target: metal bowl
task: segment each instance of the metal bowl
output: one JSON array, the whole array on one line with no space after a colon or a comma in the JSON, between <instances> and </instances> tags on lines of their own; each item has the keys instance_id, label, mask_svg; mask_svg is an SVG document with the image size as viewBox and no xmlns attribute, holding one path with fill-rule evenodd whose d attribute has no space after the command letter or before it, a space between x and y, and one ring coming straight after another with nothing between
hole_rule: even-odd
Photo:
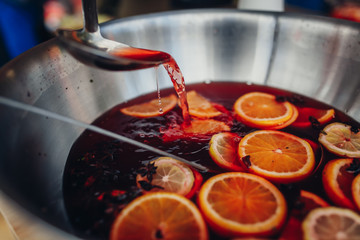
<instances>
[{"instance_id":1,"label":"metal bowl","mask_svg":"<svg viewBox=\"0 0 360 240\"><path fill-rule=\"evenodd\" d=\"M207 10L180 11L146 15L112 21L102 26L103 36L134 46L165 51L174 56L183 72L187 84L202 82L223 81L243 82L261 84L288 90L305 95L334 106L360 122L360 24L321 17L280 13L247 12L227 9ZM124 72L111 72L88 67L81 64L59 45L55 38L28 51L3 67L0 71L0 96L25 103L90 123L104 112L115 105L143 94L156 90L154 69ZM62 177L65 163L71 146L84 129L37 114L0 105L0 157L0 182L2 190L33 216L34 221L39 221L41 226L50 230L52 238L67 239L71 236L71 229L64 207L62 192ZM172 83L160 69L160 88L172 87Z\"/></svg>"}]
</instances>

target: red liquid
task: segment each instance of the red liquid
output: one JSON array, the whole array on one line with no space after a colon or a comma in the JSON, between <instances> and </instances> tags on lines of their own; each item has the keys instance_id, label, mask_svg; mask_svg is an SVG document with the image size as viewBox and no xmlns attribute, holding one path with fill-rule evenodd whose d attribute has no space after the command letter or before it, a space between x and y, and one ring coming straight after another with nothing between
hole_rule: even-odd
<instances>
[{"instance_id":1,"label":"red liquid","mask_svg":"<svg viewBox=\"0 0 360 240\"><path fill-rule=\"evenodd\" d=\"M188 108L184 78L177 63L170 54L164 52L144 49L134 48L123 48L118 51L111 53L114 55L140 61L149 61L158 62L160 66L161 63L168 73L171 80L174 86L174 88L179 98L182 109L183 118L185 124L190 124L190 118ZM142 67L146 67L145 65Z\"/></svg>"},{"instance_id":2,"label":"red liquid","mask_svg":"<svg viewBox=\"0 0 360 240\"><path fill-rule=\"evenodd\" d=\"M134 170L138 169L145 162L158 157L152 153L138 148L86 130L74 143L68 158L64 174L64 183L63 188L65 203L70 220L74 227L76 233L82 237L95 238L107 238L112 221L124 206L137 194L134 176ZM217 166L210 157L208 151L208 143L211 136L187 139L176 139L164 143L161 130L167 129L170 123L182 124L181 108L177 107L164 116L145 119L139 119L124 115L119 110L123 107L153 99L157 97L157 92L150 94L131 100L125 104L121 104L106 112L93 123L98 126L150 145L192 161L196 161L209 168L224 171ZM238 97L247 92L256 91L268 92L280 96L293 96L292 93L269 87L228 82L224 83L198 84L188 86L213 102L223 105L228 111L232 113L233 104ZM303 189L313 192L328 200L321 184L321 164L318 171L304 181L294 185ZM282 130L316 142L320 130L309 128L305 130L289 126ZM254 129L246 126L232 118L231 131L243 136ZM301 100L297 104L301 106L327 109L331 107L305 97L296 97ZM340 111L336 111L336 117L333 121L345 122L358 127L360 125ZM288 185L280 189L290 199L287 203L291 206L291 192ZM319 150L316 154L316 164L320 165L321 153ZM325 152L323 159L329 160L335 156ZM173 93L173 89L162 90L163 96ZM202 173L205 180L213 173ZM211 232L211 239L222 239L212 233ZM215 119L223 120L225 116L220 116Z\"/></svg>"}]
</instances>

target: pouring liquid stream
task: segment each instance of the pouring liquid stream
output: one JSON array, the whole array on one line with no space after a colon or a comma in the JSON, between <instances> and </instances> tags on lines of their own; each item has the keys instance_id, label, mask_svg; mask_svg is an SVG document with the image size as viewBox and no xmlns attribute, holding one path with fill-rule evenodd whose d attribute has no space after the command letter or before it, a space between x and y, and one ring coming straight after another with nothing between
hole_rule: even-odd
<instances>
[{"instance_id":1,"label":"pouring liquid stream","mask_svg":"<svg viewBox=\"0 0 360 240\"><path fill-rule=\"evenodd\" d=\"M159 71L158 67L153 68L155 69L155 84L156 82L157 95L159 107L159 113L162 114L163 114L163 111L161 98L161 94L159 86L158 71Z\"/></svg>"},{"instance_id":2,"label":"pouring liquid stream","mask_svg":"<svg viewBox=\"0 0 360 240\"><path fill-rule=\"evenodd\" d=\"M144 61L155 61L162 62L163 66L167 72L173 84L175 90L179 98L181 108L183 117L184 125L190 125L191 123L186 95L185 83L183 75L177 63L171 55L167 53L160 51L151 50L135 48L121 48L121 49L108 52L115 56L128 58L129 59Z\"/></svg>"},{"instance_id":3,"label":"pouring liquid stream","mask_svg":"<svg viewBox=\"0 0 360 240\"><path fill-rule=\"evenodd\" d=\"M7 98L0 96L0 104L2 104L14 108L30 112L67 123L73 125L99 133L104 135L133 145L160 155L170 157L176 159L185 163L201 171L207 172L211 170L195 162L192 162L182 158L166 152L151 146L142 143L126 137L93 125L74 119L65 116L43 109L27 104Z\"/></svg>"}]
</instances>

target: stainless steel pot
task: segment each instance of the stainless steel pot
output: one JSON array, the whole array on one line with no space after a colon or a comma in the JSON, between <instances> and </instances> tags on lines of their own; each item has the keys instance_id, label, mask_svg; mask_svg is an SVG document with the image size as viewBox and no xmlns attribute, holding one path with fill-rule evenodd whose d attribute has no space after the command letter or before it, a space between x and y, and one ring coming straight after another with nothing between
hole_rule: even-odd
<instances>
[{"instance_id":1,"label":"stainless steel pot","mask_svg":"<svg viewBox=\"0 0 360 240\"><path fill-rule=\"evenodd\" d=\"M236 10L193 10L147 15L112 21L102 26L103 34L108 38L138 47L165 51L174 56L184 73L187 84L199 82L224 81L242 81L273 86L309 96L334 106L360 121L360 24L319 17L278 13L244 12ZM90 123L105 111L115 105L145 93L156 90L155 71L151 69L127 72L110 72L84 66L69 55L67 51L61 47L55 38L32 49L9 63L0 70L0 95ZM47 227L49 223L62 231L50 231L53 238L70 238L64 232L71 232L63 205L62 190L62 174L70 147L83 129L42 116L0 105L0 157L0 182L2 190L27 210L34 214L34 221L45 220L41 225ZM171 87L171 82L160 69L160 88Z\"/></svg>"}]
</instances>

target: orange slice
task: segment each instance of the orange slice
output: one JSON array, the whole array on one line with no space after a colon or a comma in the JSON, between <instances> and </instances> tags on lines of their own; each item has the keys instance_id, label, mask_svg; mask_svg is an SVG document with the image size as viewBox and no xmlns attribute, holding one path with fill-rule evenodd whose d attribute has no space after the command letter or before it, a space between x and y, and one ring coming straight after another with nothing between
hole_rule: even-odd
<instances>
[{"instance_id":1,"label":"orange slice","mask_svg":"<svg viewBox=\"0 0 360 240\"><path fill-rule=\"evenodd\" d=\"M127 115L129 115L135 117L144 118L161 116L172 110L176 105L177 103L177 97L173 94L170 95L166 97L162 97L160 101L158 100L160 99L156 99L143 103L134 105L120 109L121 112Z\"/></svg>"},{"instance_id":2,"label":"orange slice","mask_svg":"<svg viewBox=\"0 0 360 240\"><path fill-rule=\"evenodd\" d=\"M296 218L302 221L310 211L316 208L322 207L326 207L330 206L330 204L322 198L316 194L309 191L304 190L300 190L300 195L296 201L292 210L290 213L291 216Z\"/></svg>"},{"instance_id":3,"label":"orange slice","mask_svg":"<svg viewBox=\"0 0 360 240\"><path fill-rule=\"evenodd\" d=\"M290 213L290 216L293 217L297 218L298 220L302 221L310 211L316 208L323 207L327 207L331 205L322 198L314 193L304 190L300 190L300 195L296 201L293 208Z\"/></svg>"},{"instance_id":4,"label":"orange slice","mask_svg":"<svg viewBox=\"0 0 360 240\"><path fill-rule=\"evenodd\" d=\"M179 161L169 157L161 157L149 163L150 169L142 168L146 171L142 174L138 174L136 178L137 183L140 188L143 183L146 187L142 187L145 193L156 192L160 191L177 193L178 194L185 196L191 191L194 184L195 178L193 172L191 168L185 164ZM155 171L150 172L152 168Z\"/></svg>"},{"instance_id":5,"label":"orange slice","mask_svg":"<svg viewBox=\"0 0 360 240\"><path fill-rule=\"evenodd\" d=\"M237 152L238 145L240 140L240 138L237 134L229 132L223 132L225 133L220 133L213 135L210 141L209 146L209 153L211 157L217 165L224 169L231 171L244 171L244 168L241 166Z\"/></svg>"},{"instance_id":6,"label":"orange slice","mask_svg":"<svg viewBox=\"0 0 360 240\"><path fill-rule=\"evenodd\" d=\"M343 239L352 240L359 239L360 233L360 216L356 213L352 211L347 209L343 209L335 207L326 207L324 208L318 208L311 211L306 218L302 225L304 233L304 239L309 240L336 239Z\"/></svg>"},{"instance_id":7,"label":"orange slice","mask_svg":"<svg viewBox=\"0 0 360 240\"><path fill-rule=\"evenodd\" d=\"M313 150L308 142L294 135L288 133L272 130L259 130L248 134L243 138L241 139L238 150L239 157L246 166L250 172L261 176L278 183L288 183L302 180L311 174L315 166L315 159Z\"/></svg>"},{"instance_id":8,"label":"orange slice","mask_svg":"<svg viewBox=\"0 0 360 240\"><path fill-rule=\"evenodd\" d=\"M201 134L206 135L217 134L215 133L230 131L230 127L226 124L223 122L211 119L205 119L203 120L191 120L191 125L183 127L184 132L188 134Z\"/></svg>"},{"instance_id":9,"label":"orange slice","mask_svg":"<svg viewBox=\"0 0 360 240\"><path fill-rule=\"evenodd\" d=\"M189 107L189 114L196 117L201 118L210 118L218 116L222 114L222 112L218 111L212 104L211 102L195 91L191 91L187 93L187 99Z\"/></svg>"},{"instance_id":10,"label":"orange slice","mask_svg":"<svg viewBox=\"0 0 360 240\"><path fill-rule=\"evenodd\" d=\"M228 132L231 130L230 126L225 123L224 122L212 119L196 119L192 120L190 125L182 124L181 126L176 124L171 126L163 131L162 130L163 135L162 138L164 142L169 142L174 141L180 139L190 139L198 141L204 141L208 142L211 136L220 132Z\"/></svg>"},{"instance_id":11,"label":"orange slice","mask_svg":"<svg viewBox=\"0 0 360 240\"><path fill-rule=\"evenodd\" d=\"M173 193L159 192L144 195L136 199L124 208L116 218L112 226L110 236L110 240L132 239L136 240L151 239L208 239L208 234L206 225L201 214L193 202L184 197Z\"/></svg>"},{"instance_id":12,"label":"orange slice","mask_svg":"<svg viewBox=\"0 0 360 240\"><path fill-rule=\"evenodd\" d=\"M359 174L353 179L351 187L351 191L353 199L354 202L358 210L360 210L360 174Z\"/></svg>"},{"instance_id":13,"label":"orange slice","mask_svg":"<svg viewBox=\"0 0 360 240\"><path fill-rule=\"evenodd\" d=\"M293 124L295 122L299 115L299 113L296 107L294 105L293 107L293 114L291 118L285 122L272 127L264 127L261 129L272 130L278 130L286 127Z\"/></svg>"},{"instance_id":14,"label":"orange slice","mask_svg":"<svg viewBox=\"0 0 360 240\"><path fill-rule=\"evenodd\" d=\"M360 131L353 132L351 126L346 124L336 122L330 124L326 126L320 134L318 139L321 144L329 151L339 156L355 158L360 158Z\"/></svg>"},{"instance_id":15,"label":"orange slice","mask_svg":"<svg viewBox=\"0 0 360 240\"><path fill-rule=\"evenodd\" d=\"M321 207L326 207L331 206L327 202L317 195L309 191L301 190L299 198L296 203L294 207L290 213L290 216L278 240L289 240L287 239L296 240L303 240L302 222L309 212L314 209Z\"/></svg>"},{"instance_id":16,"label":"orange slice","mask_svg":"<svg viewBox=\"0 0 360 240\"><path fill-rule=\"evenodd\" d=\"M335 159L330 161L325 165L322 176L323 187L324 187L326 193L332 202L338 206L344 207L352 209L356 209L356 208L353 202L352 197L351 185L354 178L353 174L347 171L351 164L353 159L348 158L346 159Z\"/></svg>"},{"instance_id":17,"label":"orange slice","mask_svg":"<svg viewBox=\"0 0 360 240\"><path fill-rule=\"evenodd\" d=\"M319 124L323 124L328 122L335 117L335 113L334 109L319 109L315 108L305 107L302 108L298 107L299 116L296 120L292 125L296 127L307 127L311 126L312 122L311 118L315 119Z\"/></svg>"},{"instance_id":18,"label":"orange slice","mask_svg":"<svg viewBox=\"0 0 360 240\"><path fill-rule=\"evenodd\" d=\"M203 177L198 171L191 167L192 170L194 175L195 180L192 189L190 191L185 197L190 199L191 198L197 194L203 182Z\"/></svg>"},{"instance_id":19,"label":"orange slice","mask_svg":"<svg viewBox=\"0 0 360 240\"><path fill-rule=\"evenodd\" d=\"M312 210L319 207L325 207L330 206L328 202L327 202L322 198L315 194L311 192L303 190L301 190L300 193L300 202L302 203L303 207L303 208L306 212L303 216L305 215Z\"/></svg>"},{"instance_id":20,"label":"orange slice","mask_svg":"<svg viewBox=\"0 0 360 240\"><path fill-rule=\"evenodd\" d=\"M271 94L259 92L252 92L243 95L237 99L234 105L234 110L240 120L247 125L252 127L261 128L272 128L283 124L291 119L294 113L295 106L288 102L280 102L276 101L276 97Z\"/></svg>"},{"instance_id":21,"label":"orange slice","mask_svg":"<svg viewBox=\"0 0 360 240\"><path fill-rule=\"evenodd\" d=\"M255 236L271 236L279 231L285 220L287 212L287 207L285 199L281 193L272 183L261 177L249 173L231 172L216 175L207 180L200 189L198 199L198 205L210 227L220 235L226 237Z\"/></svg>"}]
</instances>

